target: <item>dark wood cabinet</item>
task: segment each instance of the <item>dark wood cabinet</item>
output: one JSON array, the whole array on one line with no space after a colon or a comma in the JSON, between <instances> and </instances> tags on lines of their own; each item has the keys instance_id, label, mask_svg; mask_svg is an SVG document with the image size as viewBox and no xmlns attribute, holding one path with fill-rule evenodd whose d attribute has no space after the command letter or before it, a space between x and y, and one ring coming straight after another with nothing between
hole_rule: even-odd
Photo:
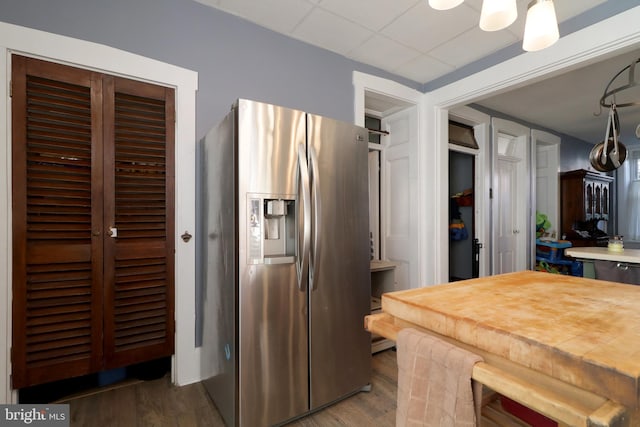
<instances>
[{"instance_id":1,"label":"dark wood cabinet","mask_svg":"<svg viewBox=\"0 0 640 427\"><path fill-rule=\"evenodd\" d=\"M567 172L561 174L561 233L576 246L598 246L601 240L606 241L609 227L611 195L613 177L581 169ZM590 237L582 237L575 230L590 232Z\"/></svg>"}]
</instances>

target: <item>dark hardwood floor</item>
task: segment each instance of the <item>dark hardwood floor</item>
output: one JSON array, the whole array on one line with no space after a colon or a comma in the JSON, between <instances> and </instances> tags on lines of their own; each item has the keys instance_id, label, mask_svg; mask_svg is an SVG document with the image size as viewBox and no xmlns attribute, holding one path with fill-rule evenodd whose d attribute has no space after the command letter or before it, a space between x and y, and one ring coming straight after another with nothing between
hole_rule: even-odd
<instances>
[{"instance_id":1,"label":"dark hardwood floor","mask_svg":"<svg viewBox=\"0 0 640 427\"><path fill-rule=\"evenodd\" d=\"M71 426L131 427L146 426L188 427L197 426L224 426L222 419L200 383L179 387L172 386L167 376L157 380L132 382L114 386L61 402L70 404ZM391 349L373 355L372 366L373 370L371 391L358 393L351 397L315 413L288 424L294 427L383 426L395 426L395 416L397 379L396 353Z\"/></svg>"}]
</instances>

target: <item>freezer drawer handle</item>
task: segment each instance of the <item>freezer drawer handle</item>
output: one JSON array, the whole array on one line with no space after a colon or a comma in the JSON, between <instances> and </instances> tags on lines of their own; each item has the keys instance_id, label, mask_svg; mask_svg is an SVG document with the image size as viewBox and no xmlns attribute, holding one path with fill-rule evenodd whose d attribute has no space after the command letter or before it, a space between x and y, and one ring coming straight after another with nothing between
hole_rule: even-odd
<instances>
[{"instance_id":1,"label":"freezer drawer handle","mask_svg":"<svg viewBox=\"0 0 640 427\"><path fill-rule=\"evenodd\" d=\"M318 281L320 256L321 248L320 241L322 234L321 225L321 199L319 170L316 151L314 147L310 147L310 177L313 202L313 226L312 230L313 244L309 264L311 289L316 290Z\"/></svg>"},{"instance_id":2,"label":"freezer drawer handle","mask_svg":"<svg viewBox=\"0 0 640 427\"><path fill-rule=\"evenodd\" d=\"M298 284L299 291L306 291L306 279L308 278L309 268L310 235L311 235L310 225L311 219L311 207L309 181L309 173L306 158L306 150L304 145L300 144L298 149L297 188L297 218L296 223L298 230L296 242L297 248L296 252L298 259L296 265ZM303 217L300 218L301 209Z\"/></svg>"}]
</instances>

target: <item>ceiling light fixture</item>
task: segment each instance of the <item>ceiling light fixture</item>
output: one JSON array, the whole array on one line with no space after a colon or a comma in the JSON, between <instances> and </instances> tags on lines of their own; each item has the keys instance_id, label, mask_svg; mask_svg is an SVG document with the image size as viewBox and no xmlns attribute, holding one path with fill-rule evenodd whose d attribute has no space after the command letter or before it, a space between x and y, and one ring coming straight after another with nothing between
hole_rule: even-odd
<instances>
[{"instance_id":1,"label":"ceiling light fixture","mask_svg":"<svg viewBox=\"0 0 640 427\"><path fill-rule=\"evenodd\" d=\"M452 9L462 3L465 0L429 0L429 6L437 10L445 10Z\"/></svg>"},{"instance_id":2,"label":"ceiling light fixture","mask_svg":"<svg viewBox=\"0 0 640 427\"><path fill-rule=\"evenodd\" d=\"M517 7L516 0L483 0L479 25L482 30L487 31L495 31L503 29L512 24L517 19Z\"/></svg>"},{"instance_id":3,"label":"ceiling light fixture","mask_svg":"<svg viewBox=\"0 0 640 427\"><path fill-rule=\"evenodd\" d=\"M465 0L429 0L428 3L433 9L440 10L446 10L451 9L461 4Z\"/></svg>"},{"instance_id":4,"label":"ceiling light fixture","mask_svg":"<svg viewBox=\"0 0 640 427\"><path fill-rule=\"evenodd\" d=\"M526 51L535 51L543 49L552 45L559 39L559 33L557 20L554 5L552 0L534 0L529 3L528 8L524 33L523 48Z\"/></svg>"},{"instance_id":5,"label":"ceiling light fixture","mask_svg":"<svg viewBox=\"0 0 640 427\"><path fill-rule=\"evenodd\" d=\"M528 6L523 42L523 50L528 51L535 51L543 49L552 45L559 39L558 25L553 0L532 0ZM496 31L506 28L516 20L518 15L516 0L483 0L479 25L483 31ZM460 5L465 0L428 0L428 4L435 10L448 10Z\"/></svg>"}]
</instances>

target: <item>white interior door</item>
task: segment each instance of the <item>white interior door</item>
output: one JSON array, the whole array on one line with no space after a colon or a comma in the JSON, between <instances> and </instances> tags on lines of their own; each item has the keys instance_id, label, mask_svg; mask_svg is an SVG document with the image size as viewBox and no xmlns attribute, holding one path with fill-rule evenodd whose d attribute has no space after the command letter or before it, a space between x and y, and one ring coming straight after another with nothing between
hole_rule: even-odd
<instances>
[{"instance_id":1,"label":"white interior door","mask_svg":"<svg viewBox=\"0 0 640 427\"><path fill-rule=\"evenodd\" d=\"M395 274L398 289L406 289L420 286L419 279L419 263L418 252L419 248L418 233L419 219L418 215L419 203L418 187L417 124L417 107L413 106L382 119L382 128L389 131L389 136L385 139L387 144L382 154L383 158L382 177L382 204L385 214L383 218L384 226L382 231L383 237L383 258L397 263Z\"/></svg>"},{"instance_id":2,"label":"white interior door","mask_svg":"<svg viewBox=\"0 0 640 427\"><path fill-rule=\"evenodd\" d=\"M495 241L495 274L517 271L518 267L517 263L518 253L518 241L519 227L517 215L517 198L516 193L518 174L518 159L502 156L498 156L495 174L496 175L494 192L499 195L499 202L494 213L496 217L496 227L494 231Z\"/></svg>"},{"instance_id":3,"label":"white interior door","mask_svg":"<svg viewBox=\"0 0 640 427\"><path fill-rule=\"evenodd\" d=\"M535 148L536 179L535 198L535 206L534 211L546 214L551 226L547 232L558 232L560 224L559 207L559 176L558 178L560 156L559 152L561 139L557 136L540 130L533 129L531 132L532 143Z\"/></svg>"},{"instance_id":4,"label":"white interior door","mask_svg":"<svg viewBox=\"0 0 640 427\"><path fill-rule=\"evenodd\" d=\"M523 270L530 267L530 248L533 243L529 235L531 216L530 158L528 144L530 132L529 128L513 122L501 119L493 118L492 122L493 168L494 172L492 209L493 213L493 273L497 274Z\"/></svg>"}]
</instances>

